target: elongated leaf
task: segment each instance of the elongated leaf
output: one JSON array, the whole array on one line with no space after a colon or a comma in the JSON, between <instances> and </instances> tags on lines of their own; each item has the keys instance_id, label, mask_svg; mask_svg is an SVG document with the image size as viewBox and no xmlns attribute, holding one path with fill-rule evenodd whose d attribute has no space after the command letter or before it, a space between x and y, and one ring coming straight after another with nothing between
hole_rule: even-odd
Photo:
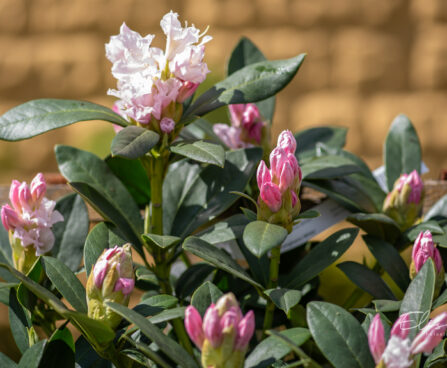
<instances>
[{"instance_id":1,"label":"elongated leaf","mask_svg":"<svg viewBox=\"0 0 447 368\"><path fill-rule=\"evenodd\" d=\"M393 242L399 237L401 233L398 224L392 219L384 214L380 213L367 214L365 213L358 213L347 216L347 220L357 226L364 230L367 234L376 236L389 241L389 242Z\"/></svg>"},{"instance_id":2,"label":"elongated leaf","mask_svg":"<svg viewBox=\"0 0 447 368\"><path fill-rule=\"evenodd\" d=\"M175 290L175 294L181 298L185 298L189 296L203 284L203 283L214 270L215 268L205 263L197 263L187 268L178 279Z\"/></svg>"},{"instance_id":3,"label":"elongated leaf","mask_svg":"<svg viewBox=\"0 0 447 368\"><path fill-rule=\"evenodd\" d=\"M225 152L222 146L217 144L214 144L202 141L197 141L193 143L179 143L178 145L174 145L170 147L171 151L179 155L189 158L198 162L211 164L216 165L220 167L224 167L225 159Z\"/></svg>"},{"instance_id":4,"label":"elongated leaf","mask_svg":"<svg viewBox=\"0 0 447 368\"><path fill-rule=\"evenodd\" d=\"M18 368L38 368L43 355L46 343L46 340L43 340L39 341L30 347L23 355L20 360L18 366Z\"/></svg>"},{"instance_id":5,"label":"elongated leaf","mask_svg":"<svg viewBox=\"0 0 447 368\"><path fill-rule=\"evenodd\" d=\"M249 269L251 274L255 280L264 286L267 286L269 282L269 274L270 260L267 254L259 258L251 253L245 245L242 239L238 238L237 241L238 246L242 253L249 266Z\"/></svg>"},{"instance_id":6,"label":"elongated leaf","mask_svg":"<svg viewBox=\"0 0 447 368\"><path fill-rule=\"evenodd\" d=\"M371 270L365 266L361 264L354 262L349 261L338 264L337 267L342 270L349 279L360 288L370 294L377 299L388 299L395 300L396 298L385 282L381 278L377 273Z\"/></svg>"},{"instance_id":7,"label":"elongated leaf","mask_svg":"<svg viewBox=\"0 0 447 368\"><path fill-rule=\"evenodd\" d=\"M200 116L217 108L229 104L234 104L260 101L274 95L286 86L296 74L304 59L305 54L301 54L293 58L285 60L269 61L264 61L248 65L241 69L235 72L224 80L218 83L200 96L195 101L187 110L184 115L185 119L190 116L195 115Z\"/></svg>"},{"instance_id":8,"label":"elongated leaf","mask_svg":"<svg viewBox=\"0 0 447 368\"><path fill-rule=\"evenodd\" d=\"M149 318L149 321L154 324L156 324L166 322L175 319L179 318L183 319L185 315L185 311L186 307L175 307L177 308L167 309Z\"/></svg>"},{"instance_id":9,"label":"elongated leaf","mask_svg":"<svg viewBox=\"0 0 447 368\"><path fill-rule=\"evenodd\" d=\"M316 276L343 255L346 250L351 246L360 230L353 228L341 230L333 234L315 247L293 268L286 280L285 285L287 288L297 289Z\"/></svg>"},{"instance_id":10,"label":"elongated leaf","mask_svg":"<svg viewBox=\"0 0 447 368\"><path fill-rule=\"evenodd\" d=\"M259 258L275 247L281 245L287 236L288 234L287 230L280 226L261 221L255 221L248 224L245 229L243 235L243 239L245 244L252 254Z\"/></svg>"},{"instance_id":11,"label":"elongated leaf","mask_svg":"<svg viewBox=\"0 0 447 368\"><path fill-rule=\"evenodd\" d=\"M301 165L303 177L305 179L329 179L341 177L355 173L357 173L362 170L349 159L340 156L330 155L326 155L324 156L312 158Z\"/></svg>"},{"instance_id":12,"label":"elongated leaf","mask_svg":"<svg viewBox=\"0 0 447 368\"><path fill-rule=\"evenodd\" d=\"M410 240L408 241L414 242L419 234L424 231L429 230L432 234L433 235L443 235L444 233L444 229L435 221L426 221L424 222L419 224L409 229L405 233L406 237Z\"/></svg>"},{"instance_id":13,"label":"elongated leaf","mask_svg":"<svg viewBox=\"0 0 447 368\"><path fill-rule=\"evenodd\" d=\"M284 343L275 336L270 336L265 339L255 347L255 348L247 357L245 361L245 368L264 368L268 367L277 360L282 358L291 352L291 348ZM310 338L309 330L302 328L291 328L280 332L281 335L286 337L292 341L296 346L300 346Z\"/></svg>"},{"instance_id":14,"label":"elongated leaf","mask_svg":"<svg viewBox=\"0 0 447 368\"><path fill-rule=\"evenodd\" d=\"M199 312L203 317L206 310L212 303L216 303L219 298L223 295L222 291L209 281L207 281L198 288L196 290L193 294L191 299L191 303Z\"/></svg>"},{"instance_id":15,"label":"elongated leaf","mask_svg":"<svg viewBox=\"0 0 447 368\"><path fill-rule=\"evenodd\" d=\"M182 367L190 368L196 368L198 367L193 358L179 345L173 340L163 334L164 333L142 316L136 312L116 303L111 302L107 302L107 304L111 309L136 326L141 329L142 333L157 344L161 351L162 351L174 361Z\"/></svg>"},{"instance_id":16,"label":"elongated leaf","mask_svg":"<svg viewBox=\"0 0 447 368\"><path fill-rule=\"evenodd\" d=\"M200 238L212 244L216 244L223 243L229 241L234 240L242 236L244 230L249 221L243 214L237 214L230 217L211 226L202 232L199 233Z\"/></svg>"},{"instance_id":17,"label":"elongated leaf","mask_svg":"<svg viewBox=\"0 0 447 368\"><path fill-rule=\"evenodd\" d=\"M447 195L445 195L435 203L428 211L424 216L424 220L429 220L436 217L447 217Z\"/></svg>"},{"instance_id":18,"label":"elongated leaf","mask_svg":"<svg viewBox=\"0 0 447 368\"><path fill-rule=\"evenodd\" d=\"M9 235L7 230L2 226L0 226L0 263L5 263L13 266L12 256L12 252L11 247L9 241ZM0 267L0 278L8 282L16 282L17 280L5 269Z\"/></svg>"},{"instance_id":19,"label":"elongated leaf","mask_svg":"<svg viewBox=\"0 0 447 368\"><path fill-rule=\"evenodd\" d=\"M283 310L287 315L290 309L297 305L301 299L302 294L299 290L279 289L271 289L263 291L265 294L269 296L269 297L279 309Z\"/></svg>"},{"instance_id":20,"label":"elongated leaf","mask_svg":"<svg viewBox=\"0 0 447 368\"><path fill-rule=\"evenodd\" d=\"M408 267L396 249L393 245L379 238L364 234L363 239L371 252L375 257L383 268L391 277L401 290L405 292L410 282Z\"/></svg>"},{"instance_id":21,"label":"elongated leaf","mask_svg":"<svg viewBox=\"0 0 447 368\"><path fill-rule=\"evenodd\" d=\"M73 308L82 313L87 313L87 306L85 293L85 289L79 280L66 265L55 258L45 256L43 257L45 270L48 277L56 288L62 295L72 306Z\"/></svg>"},{"instance_id":22,"label":"elongated leaf","mask_svg":"<svg viewBox=\"0 0 447 368\"><path fill-rule=\"evenodd\" d=\"M415 169L420 174L421 164L421 149L419 139L415 130L410 120L405 115L401 114L396 117L392 123L385 142L384 149L384 156L387 186L390 192L395 182L402 173L409 173Z\"/></svg>"},{"instance_id":23,"label":"elongated leaf","mask_svg":"<svg viewBox=\"0 0 447 368\"><path fill-rule=\"evenodd\" d=\"M64 221L55 224L52 229L55 236L55 245L52 250L52 255L60 260L73 271L78 271L82 259L83 251L83 247L88 233L89 225L89 219L86 205L80 196L76 194L70 194L57 201L55 209L59 211L64 216Z\"/></svg>"},{"instance_id":24,"label":"elongated leaf","mask_svg":"<svg viewBox=\"0 0 447 368\"><path fill-rule=\"evenodd\" d=\"M41 359L41 367L50 368L58 368L63 367L70 368L75 367L75 356L74 351L70 347L65 341L60 339L58 339L49 342L46 347L43 355Z\"/></svg>"},{"instance_id":25,"label":"elongated leaf","mask_svg":"<svg viewBox=\"0 0 447 368\"><path fill-rule=\"evenodd\" d=\"M77 365L76 368L80 367L81 368L111 368L111 362L104 359L100 357L94 349L88 342L82 334L76 341L75 348L75 360Z\"/></svg>"},{"instance_id":26,"label":"elongated leaf","mask_svg":"<svg viewBox=\"0 0 447 368\"><path fill-rule=\"evenodd\" d=\"M112 142L111 147L112 156L117 156L129 159L136 159L143 156L153 148L158 142L160 137L156 132L137 126L128 126L117 133Z\"/></svg>"},{"instance_id":27,"label":"elongated leaf","mask_svg":"<svg viewBox=\"0 0 447 368\"><path fill-rule=\"evenodd\" d=\"M0 366L4 368L17 368L17 364L6 355L4 353L0 352Z\"/></svg>"},{"instance_id":28,"label":"elongated leaf","mask_svg":"<svg viewBox=\"0 0 447 368\"><path fill-rule=\"evenodd\" d=\"M253 280L235 260L224 251L196 237L191 236L186 239L183 244L183 249L184 249L199 257L218 268L246 281L251 284L257 287L262 288L260 284Z\"/></svg>"},{"instance_id":29,"label":"elongated leaf","mask_svg":"<svg viewBox=\"0 0 447 368\"><path fill-rule=\"evenodd\" d=\"M163 249L166 249L176 245L181 241L181 238L173 236L165 235L164 236L153 234L144 234L143 237L145 239L151 244L152 244Z\"/></svg>"},{"instance_id":30,"label":"elongated leaf","mask_svg":"<svg viewBox=\"0 0 447 368\"><path fill-rule=\"evenodd\" d=\"M375 366L369 351L367 338L365 333L358 321L349 313L339 306L323 302L310 302L307 307L307 320L310 331L316 343L322 352L335 368L344 368L348 367L353 368L372 368Z\"/></svg>"},{"instance_id":31,"label":"elongated leaf","mask_svg":"<svg viewBox=\"0 0 447 368\"><path fill-rule=\"evenodd\" d=\"M124 127L128 125L127 121L108 108L93 103L82 101L54 99L40 99L30 101L15 107L4 114L0 117L0 139L11 141L15 141L30 138L48 131L69 125L80 121L97 120L104 120Z\"/></svg>"},{"instance_id":32,"label":"elongated leaf","mask_svg":"<svg viewBox=\"0 0 447 368\"><path fill-rule=\"evenodd\" d=\"M401 315L405 313L410 313L411 326L418 326L418 328L412 328L410 331L410 338L414 337L418 329L422 329L428 320L428 316L430 312L433 298L435 283L435 270L434 265L431 259L429 259L417 274L409 286L402 301L401 307L399 313Z\"/></svg>"},{"instance_id":33,"label":"elongated leaf","mask_svg":"<svg viewBox=\"0 0 447 368\"><path fill-rule=\"evenodd\" d=\"M113 174L104 162L91 153L67 146L56 146L56 158L61 172L75 190L79 192L99 213L112 222L125 234L128 240L141 251L141 240L139 236L143 227L142 219L137 206L135 202L127 190L119 180Z\"/></svg>"},{"instance_id":34,"label":"elongated leaf","mask_svg":"<svg viewBox=\"0 0 447 368\"><path fill-rule=\"evenodd\" d=\"M9 314L9 323L14 340L21 353L24 353L30 346L29 342L28 329L32 326L28 311L25 311L24 309L17 299L15 289L11 288L9 295L9 306L8 310Z\"/></svg>"}]
</instances>

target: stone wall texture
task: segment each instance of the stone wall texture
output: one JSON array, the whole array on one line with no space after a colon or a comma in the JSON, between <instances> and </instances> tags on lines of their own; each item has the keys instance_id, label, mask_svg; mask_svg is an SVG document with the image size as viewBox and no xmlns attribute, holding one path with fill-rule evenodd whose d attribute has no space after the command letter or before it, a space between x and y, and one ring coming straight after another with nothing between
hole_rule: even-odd
<instances>
[{"instance_id":1,"label":"stone wall texture","mask_svg":"<svg viewBox=\"0 0 447 368\"><path fill-rule=\"evenodd\" d=\"M158 36L154 42L160 46L164 43L159 26L160 18L171 9L178 12L181 18L203 29L208 25L214 40L208 44L206 56L214 81L222 79L226 59L242 34L255 42L269 59L287 58L304 51L309 54L298 75L288 87L279 94L274 124L274 135L284 128L295 130L323 124L341 125L349 128L347 148L365 158L373 169L382 163L382 144L391 121L399 113L406 113L417 127L423 147L424 158L431 170L429 176L436 179L441 168L447 168L446 141L447 135L447 2L443 0L105 0L0 0L0 113L25 100L46 97L69 98L90 100L111 106L113 101L105 92L116 83L110 73L110 64L104 56L104 45L112 34L117 34L123 21L142 34L154 33ZM68 143L105 155L113 133L107 124L90 122L76 125L28 141L17 143L0 143L0 163L3 168L0 181L7 182L19 172L27 178L37 170L50 171L57 170L51 147L56 143Z\"/></svg>"}]
</instances>

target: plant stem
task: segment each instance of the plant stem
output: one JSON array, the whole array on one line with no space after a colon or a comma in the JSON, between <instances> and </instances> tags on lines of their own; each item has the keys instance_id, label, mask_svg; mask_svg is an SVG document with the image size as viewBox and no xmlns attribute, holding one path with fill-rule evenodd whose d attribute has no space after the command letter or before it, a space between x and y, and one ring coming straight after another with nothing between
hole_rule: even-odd
<instances>
[{"instance_id":1,"label":"plant stem","mask_svg":"<svg viewBox=\"0 0 447 368\"><path fill-rule=\"evenodd\" d=\"M278 281L279 270L281 245L280 245L272 249L271 253L270 268L268 288L271 289L277 287ZM269 299L267 302L266 310L264 319L263 330L263 337L267 336L266 335L266 331L270 329L272 326L275 308L275 304Z\"/></svg>"}]
</instances>

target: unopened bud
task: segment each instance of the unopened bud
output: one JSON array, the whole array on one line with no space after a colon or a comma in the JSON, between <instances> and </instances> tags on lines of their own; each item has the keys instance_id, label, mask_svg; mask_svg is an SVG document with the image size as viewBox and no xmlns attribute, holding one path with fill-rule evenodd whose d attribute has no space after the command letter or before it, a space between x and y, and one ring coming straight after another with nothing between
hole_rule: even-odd
<instances>
[{"instance_id":1,"label":"unopened bud","mask_svg":"<svg viewBox=\"0 0 447 368\"><path fill-rule=\"evenodd\" d=\"M437 345L441 342L444 337L447 326L447 313L444 312L439 315L433 319L420 331L411 344L411 350L413 355L418 354L423 352L429 354L430 354Z\"/></svg>"},{"instance_id":2,"label":"unopened bud","mask_svg":"<svg viewBox=\"0 0 447 368\"><path fill-rule=\"evenodd\" d=\"M175 128L175 124L174 120L170 118L164 117L160 122L160 128L162 132L166 134L170 134L174 129Z\"/></svg>"},{"instance_id":3,"label":"unopened bud","mask_svg":"<svg viewBox=\"0 0 447 368\"><path fill-rule=\"evenodd\" d=\"M368 334L368 341L370 350L376 364L379 364L386 347L385 338L385 334L383 325L380 318L380 314L376 314L371 323L369 327Z\"/></svg>"},{"instance_id":4,"label":"unopened bud","mask_svg":"<svg viewBox=\"0 0 447 368\"><path fill-rule=\"evenodd\" d=\"M291 131L289 130L283 130L278 137L277 146L282 148L282 149L288 153L295 154L296 148L296 140Z\"/></svg>"},{"instance_id":5,"label":"unopened bud","mask_svg":"<svg viewBox=\"0 0 447 368\"><path fill-rule=\"evenodd\" d=\"M46 183L42 173L38 173L31 182L30 185L30 190L32 198L32 200L36 203L40 203L46 192Z\"/></svg>"}]
</instances>

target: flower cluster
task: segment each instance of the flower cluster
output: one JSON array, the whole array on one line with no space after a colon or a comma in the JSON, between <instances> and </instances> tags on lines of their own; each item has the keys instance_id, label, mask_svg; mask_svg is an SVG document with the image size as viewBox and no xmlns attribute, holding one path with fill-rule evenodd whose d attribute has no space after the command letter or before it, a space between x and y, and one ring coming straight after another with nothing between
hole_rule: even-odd
<instances>
[{"instance_id":1,"label":"flower cluster","mask_svg":"<svg viewBox=\"0 0 447 368\"><path fill-rule=\"evenodd\" d=\"M119 324L121 317L114 313L105 305L104 301L111 301L127 305L135 284L130 244L127 244L122 247L117 246L104 250L93 267L87 282L87 291L88 315L93 318L105 321L113 328Z\"/></svg>"},{"instance_id":2,"label":"flower cluster","mask_svg":"<svg viewBox=\"0 0 447 368\"><path fill-rule=\"evenodd\" d=\"M224 124L214 124L213 129L215 133L222 141L226 145L230 148L235 149L249 147L262 144L263 139L266 135L265 130L267 129L266 124L261 115L257 106L252 103L247 104L239 104L229 105L229 109L231 117L231 126Z\"/></svg>"},{"instance_id":3,"label":"flower cluster","mask_svg":"<svg viewBox=\"0 0 447 368\"><path fill-rule=\"evenodd\" d=\"M423 183L417 171L415 170L408 174L403 174L397 179L391 192L387 196L384 202L383 211L385 213L396 221L401 227L404 230L412 226L419 216L420 212L421 212L424 193Z\"/></svg>"},{"instance_id":4,"label":"flower cluster","mask_svg":"<svg viewBox=\"0 0 447 368\"><path fill-rule=\"evenodd\" d=\"M169 134L180 117L182 107L181 103L193 94L200 83L204 81L208 72L207 64L203 62L204 54L204 44L210 40L211 36L203 36L195 26L182 27L178 19L178 14L171 11L161 19L161 27L167 38L165 51L151 46L154 35L148 35L144 37L129 28L123 23L120 29L120 35L112 36L110 42L106 46L106 56L113 63L112 74L118 81L116 90L109 90L108 93L120 99L115 105L121 115L125 116L130 122L145 125L157 131ZM159 123L164 120L163 124Z\"/></svg>"},{"instance_id":5,"label":"flower cluster","mask_svg":"<svg viewBox=\"0 0 447 368\"><path fill-rule=\"evenodd\" d=\"M201 316L197 310L192 306L188 306L185 312L185 327L191 339L202 352L202 365L204 368L211 367L234 368L243 367L244 357L250 340L253 335L255 328L255 321L253 311L249 311L244 317L232 292L220 297L216 304L212 304L206 311L203 321Z\"/></svg>"},{"instance_id":6,"label":"flower cluster","mask_svg":"<svg viewBox=\"0 0 447 368\"><path fill-rule=\"evenodd\" d=\"M258 200L259 209L258 212L258 218L273 223L281 224L291 230L291 224L294 218L300 211L300 204L298 196L302 178L302 174L301 169L295 156L296 146L296 141L293 135L290 131L286 130L281 133L278 138L277 145L270 155L270 171L265 162L261 161L257 171L257 181L260 192Z\"/></svg>"},{"instance_id":7,"label":"flower cluster","mask_svg":"<svg viewBox=\"0 0 447 368\"><path fill-rule=\"evenodd\" d=\"M26 268L23 263L27 254L33 259L50 251L54 244L55 239L51 228L53 224L58 222L63 221L63 217L59 212L54 210L56 202L46 198L46 183L43 176L40 172L34 178L29 186L24 182L13 180L10 188L9 197L12 207L8 204L2 206L1 213L1 218L3 225L10 233L12 237L13 257L17 268L23 272L26 272ZM25 255L24 250L27 251Z\"/></svg>"},{"instance_id":8,"label":"flower cluster","mask_svg":"<svg viewBox=\"0 0 447 368\"><path fill-rule=\"evenodd\" d=\"M374 318L368 330L368 339L370 350L375 362L379 367L394 368L408 368L412 366L414 356L421 353L431 353L436 346L441 342L447 328L447 314L445 311L433 319L420 331L411 342L409 336L411 325L409 314L404 314L399 317L394 324L391 330L391 336L386 344L384 328L378 313Z\"/></svg>"}]
</instances>

